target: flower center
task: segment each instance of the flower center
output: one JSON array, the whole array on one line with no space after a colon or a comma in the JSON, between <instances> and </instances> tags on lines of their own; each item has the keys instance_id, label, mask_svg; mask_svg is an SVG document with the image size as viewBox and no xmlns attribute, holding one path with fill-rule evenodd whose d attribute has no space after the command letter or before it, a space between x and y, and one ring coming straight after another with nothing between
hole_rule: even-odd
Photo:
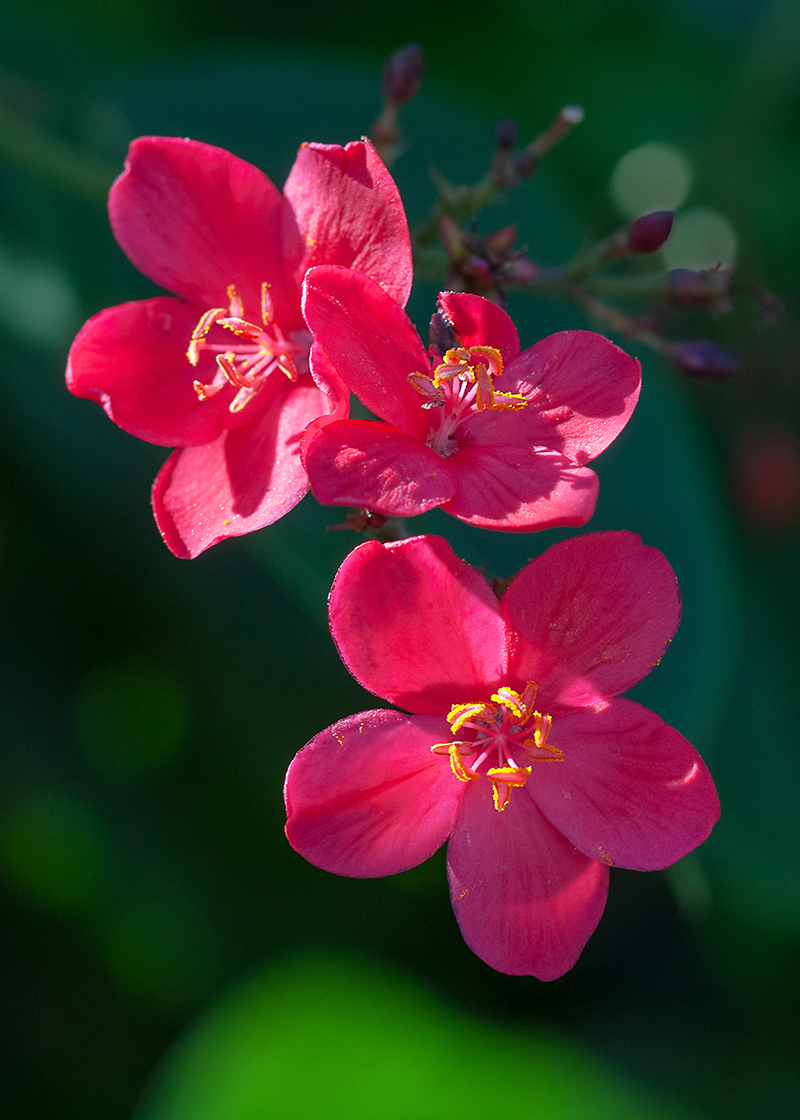
<instances>
[{"instance_id":1,"label":"flower center","mask_svg":"<svg viewBox=\"0 0 800 1120\"><path fill-rule=\"evenodd\" d=\"M431 749L434 753L449 756L452 770L458 780L465 782L487 777L492 783L494 806L497 811L504 811L509 801L512 787L523 787L533 767L526 762L536 760L563 760L563 752L547 741L553 718L533 709L538 686L530 680L522 694L503 685L488 701L453 705L447 718L454 736L463 729L469 729L475 733L472 739L435 744Z\"/></svg>"},{"instance_id":2,"label":"flower center","mask_svg":"<svg viewBox=\"0 0 800 1120\"><path fill-rule=\"evenodd\" d=\"M262 285L261 312L261 326L243 319L243 304L233 285L228 286L229 308L211 308L203 314L191 336L187 357L192 366L197 366L201 352L207 350L215 352L217 371L212 381L207 384L195 379L192 385L200 400L204 402L229 384L238 389L229 406L230 413L238 413L258 394L273 371L279 369L294 383L299 376L292 356L307 353L309 346L287 340L275 322L268 282ZM210 343L206 337L215 325L229 331L243 341L232 340L224 344Z\"/></svg>"},{"instance_id":3,"label":"flower center","mask_svg":"<svg viewBox=\"0 0 800 1120\"><path fill-rule=\"evenodd\" d=\"M455 431L470 414L486 410L520 410L529 403L523 395L495 391L492 380L503 373L502 356L498 350L489 346L476 346L468 348L458 347L447 350L442 361L430 373L411 373L408 379L417 391L427 398L423 408L440 410L426 440L427 445L444 457L452 455L458 448Z\"/></svg>"}]
</instances>

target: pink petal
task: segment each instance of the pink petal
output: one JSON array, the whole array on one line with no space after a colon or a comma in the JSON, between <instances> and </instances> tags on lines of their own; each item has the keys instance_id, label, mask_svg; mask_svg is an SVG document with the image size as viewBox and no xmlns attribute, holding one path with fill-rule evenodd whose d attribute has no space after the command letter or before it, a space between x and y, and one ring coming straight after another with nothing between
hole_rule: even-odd
<instances>
[{"instance_id":1,"label":"pink petal","mask_svg":"<svg viewBox=\"0 0 800 1120\"><path fill-rule=\"evenodd\" d=\"M396 185L371 143L366 140L345 145L303 144L283 190L293 207L301 235L305 241L305 254L297 276L300 283L306 270L316 265L337 265L363 272L378 282L399 303L404 306L411 290L412 274L410 241L405 213Z\"/></svg>"},{"instance_id":2,"label":"pink petal","mask_svg":"<svg viewBox=\"0 0 800 1120\"><path fill-rule=\"evenodd\" d=\"M311 269L304 282L303 311L307 324L340 377L370 411L405 432L423 441L429 430L429 420L422 407L423 397L408 381L408 375L415 372L430 373L430 363L417 333L401 306L374 281L360 273L332 266Z\"/></svg>"},{"instance_id":3,"label":"pink petal","mask_svg":"<svg viewBox=\"0 0 800 1120\"><path fill-rule=\"evenodd\" d=\"M109 215L117 241L138 268L158 284L186 298L202 311L229 305L228 285L234 285L243 301L245 317L260 322L262 282L268 282L276 319L284 332L301 327L298 286L294 276L303 248L289 203L261 171L224 150L206 144L178 138L144 137L132 142L124 172L113 185L109 199Z\"/></svg>"},{"instance_id":4,"label":"pink petal","mask_svg":"<svg viewBox=\"0 0 800 1120\"><path fill-rule=\"evenodd\" d=\"M616 699L602 711L585 710L555 718L547 741L563 751L563 761L533 766L533 773L525 787L551 823L588 857L643 872L668 867L705 840L719 817L719 804L713 782L701 758L687 740L648 709L625 699Z\"/></svg>"},{"instance_id":5,"label":"pink petal","mask_svg":"<svg viewBox=\"0 0 800 1120\"><path fill-rule=\"evenodd\" d=\"M494 809L490 782L481 779L466 785L448 848L448 867L452 902L463 935L470 948L493 969L516 975L534 975L543 980L552 980L570 970L603 913L608 887L608 867L579 853L542 815L523 790L514 790L503 813Z\"/></svg>"},{"instance_id":6,"label":"pink petal","mask_svg":"<svg viewBox=\"0 0 800 1120\"><path fill-rule=\"evenodd\" d=\"M613 441L626 424L638 400L641 379L639 363L603 336L587 331L566 331L549 336L523 352L506 370L495 386L499 391L523 393L530 401L529 406L515 415L532 425L535 416L538 422L529 435L532 441L556 448L580 465L592 460Z\"/></svg>"},{"instance_id":7,"label":"pink petal","mask_svg":"<svg viewBox=\"0 0 800 1120\"><path fill-rule=\"evenodd\" d=\"M432 745L449 737L449 728L443 717L415 716L384 710L375 710L352 716L323 731L295 756L286 776L287 838L296 851L313 864L333 873L355 877L378 877L397 873L422 863L440 847L450 832L463 787L453 776L447 758L431 753Z\"/></svg>"},{"instance_id":8,"label":"pink petal","mask_svg":"<svg viewBox=\"0 0 800 1120\"><path fill-rule=\"evenodd\" d=\"M261 393L273 392L253 423L224 434L212 443L175 452L167 461L155 481L152 494L155 516L166 545L180 558L192 558L226 537L242 535L273 523L295 506L308 490L308 480L299 456L299 443L304 427L333 403L311 383L294 385L276 375ZM258 398L245 408L257 407Z\"/></svg>"},{"instance_id":9,"label":"pink petal","mask_svg":"<svg viewBox=\"0 0 800 1120\"><path fill-rule=\"evenodd\" d=\"M453 325L464 347L488 345L500 350L504 364L512 361L520 352L519 336L512 321L505 311L493 302L483 297L466 293L442 292L438 298L438 305L447 320Z\"/></svg>"},{"instance_id":10,"label":"pink petal","mask_svg":"<svg viewBox=\"0 0 800 1120\"><path fill-rule=\"evenodd\" d=\"M545 451L522 445L465 446L447 461L456 478L457 494L442 507L449 513L470 524L491 529L520 532L586 523L594 512L598 487L597 476L589 468L575 468L557 452Z\"/></svg>"},{"instance_id":11,"label":"pink petal","mask_svg":"<svg viewBox=\"0 0 800 1120\"><path fill-rule=\"evenodd\" d=\"M434 536L421 536L386 545L368 541L351 552L338 571L329 599L331 631L346 667L365 688L413 712L447 714L452 704L487 699L503 680L504 632L496 599L484 578L466 563L456 558L446 541Z\"/></svg>"},{"instance_id":12,"label":"pink petal","mask_svg":"<svg viewBox=\"0 0 800 1120\"><path fill-rule=\"evenodd\" d=\"M108 308L87 321L72 344L68 360L67 387L77 396L97 401L116 424L141 439L167 447L207 443L237 422L228 409L234 391L225 390L201 403L192 383L204 374L190 365L185 352L200 314L186 302L165 297L146 300ZM207 379L213 377L213 365Z\"/></svg>"},{"instance_id":13,"label":"pink petal","mask_svg":"<svg viewBox=\"0 0 800 1120\"><path fill-rule=\"evenodd\" d=\"M314 437L304 442L305 463L315 497L323 504L364 506L373 511L396 516L414 516L443 503L454 495L456 488L453 473L438 455L414 438L381 421L344 420L322 425Z\"/></svg>"},{"instance_id":14,"label":"pink petal","mask_svg":"<svg viewBox=\"0 0 800 1120\"><path fill-rule=\"evenodd\" d=\"M661 658L679 623L681 604L676 578L667 560L657 549L644 546L637 535L626 532L606 532L580 536L554 545L521 571L502 598L501 610L513 637L509 671L516 681L536 680L539 686L537 705L564 706L604 706L607 697L624 691L648 674Z\"/></svg>"}]
</instances>

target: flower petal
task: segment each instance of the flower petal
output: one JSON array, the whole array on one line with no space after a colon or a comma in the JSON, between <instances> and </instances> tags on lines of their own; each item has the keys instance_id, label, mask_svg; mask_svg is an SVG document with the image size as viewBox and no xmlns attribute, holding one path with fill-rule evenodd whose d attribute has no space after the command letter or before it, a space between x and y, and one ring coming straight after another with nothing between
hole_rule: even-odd
<instances>
[{"instance_id":1,"label":"flower petal","mask_svg":"<svg viewBox=\"0 0 800 1120\"><path fill-rule=\"evenodd\" d=\"M228 286L234 284L243 302L245 318L259 320L262 282L268 282L276 319L284 333L302 327L299 305L299 288L293 274L300 262L302 246L290 204L260 170L220 148L190 140L165 137L143 137L132 142L123 173L114 184L109 197L109 215L117 241L136 266L157 283L196 304L200 314L209 308L229 306Z\"/></svg>"},{"instance_id":2,"label":"flower petal","mask_svg":"<svg viewBox=\"0 0 800 1120\"><path fill-rule=\"evenodd\" d=\"M453 704L487 699L503 679L504 631L495 597L484 577L455 556L446 541L438 537L422 536L386 545L370 541L358 547L344 560L334 582L329 600L331 631L346 667L365 688L399 706L415 712L447 714Z\"/></svg>"},{"instance_id":3,"label":"flower petal","mask_svg":"<svg viewBox=\"0 0 800 1120\"><path fill-rule=\"evenodd\" d=\"M233 390L224 390L202 403L192 385L199 372L189 364L186 351L198 317L197 312L186 302L162 296L148 300L128 303L101 311L86 323L71 346L67 369L67 386L76 396L97 401L115 423L138 438L164 446L184 446L209 442L236 422L228 410Z\"/></svg>"},{"instance_id":4,"label":"flower petal","mask_svg":"<svg viewBox=\"0 0 800 1120\"><path fill-rule=\"evenodd\" d=\"M559 453L526 445L465 446L447 462L456 477L457 493L443 507L447 512L468 523L485 528L517 532L539 530L557 526L579 525L588 521L594 512L599 480L591 469L574 467Z\"/></svg>"},{"instance_id":5,"label":"flower petal","mask_svg":"<svg viewBox=\"0 0 800 1120\"><path fill-rule=\"evenodd\" d=\"M684 737L648 709L625 699L616 699L602 711L588 710L566 714L554 721L548 741L563 751L563 761L535 768L526 788L551 823L588 857L631 869L646 871L667 867L704 841L719 817L719 804L713 781L700 756Z\"/></svg>"},{"instance_id":6,"label":"flower petal","mask_svg":"<svg viewBox=\"0 0 800 1120\"><path fill-rule=\"evenodd\" d=\"M607 698L624 691L648 674L661 658L679 623L681 604L676 578L667 560L657 549L644 546L637 535L627 532L605 532L580 536L558 543L525 567L514 579L500 603L511 635L510 675L519 682L536 680L540 688L536 704L551 712L559 706L604 707Z\"/></svg>"},{"instance_id":7,"label":"flower petal","mask_svg":"<svg viewBox=\"0 0 800 1120\"><path fill-rule=\"evenodd\" d=\"M334 404L312 384L293 385L276 374L261 393L273 392L252 423L224 434L212 443L175 452L166 462L154 483L152 496L156 519L166 544L177 556L191 559L224 538L241 535L274 523L298 503L308 490L308 480L299 456L299 440L306 425ZM246 408L259 406L258 399Z\"/></svg>"},{"instance_id":8,"label":"flower petal","mask_svg":"<svg viewBox=\"0 0 800 1120\"><path fill-rule=\"evenodd\" d=\"M457 486L447 463L419 441L388 424L378 421L344 420L322 425L314 437L305 444L305 464L315 496L322 504L364 506L375 512L396 516L414 516L443 503L453 496Z\"/></svg>"},{"instance_id":9,"label":"flower petal","mask_svg":"<svg viewBox=\"0 0 800 1120\"><path fill-rule=\"evenodd\" d=\"M286 834L292 846L311 863L333 873L355 877L375 877L398 873L420 864L437 850L449 835L463 788L453 777L447 758L431 753L431 746L449 736L449 727L443 717L413 716L387 710L373 710L349 717L322 732L297 754L288 770L284 792L287 809Z\"/></svg>"},{"instance_id":10,"label":"flower petal","mask_svg":"<svg viewBox=\"0 0 800 1120\"><path fill-rule=\"evenodd\" d=\"M414 327L401 306L374 281L361 273L331 266L310 269L303 287L303 311L306 321L336 372L369 410L401 430L422 440L428 435L429 423L421 395L408 381L409 374L416 372L430 373L430 362Z\"/></svg>"},{"instance_id":11,"label":"flower petal","mask_svg":"<svg viewBox=\"0 0 800 1120\"><path fill-rule=\"evenodd\" d=\"M495 384L497 391L523 393L531 403L518 414L532 424L535 417L538 422L530 433L531 440L560 450L579 465L584 465L605 449L625 426L637 402L641 384L640 364L606 338L593 332L576 330L560 332L544 339L522 353L505 371Z\"/></svg>"},{"instance_id":12,"label":"flower petal","mask_svg":"<svg viewBox=\"0 0 800 1120\"><path fill-rule=\"evenodd\" d=\"M477 295L467 293L441 292L438 298L438 305L445 317L453 326L461 341L461 345L467 348L480 345L489 345L499 350L505 363L510 362L520 354L519 336L511 319L504 310L492 301Z\"/></svg>"},{"instance_id":13,"label":"flower petal","mask_svg":"<svg viewBox=\"0 0 800 1120\"><path fill-rule=\"evenodd\" d=\"M543 980L552 980L566 973L575 962L602 915L607 895L608 867L581 854L550 824L523 790L514 790L504 812L495 811L489 781L476 781L466 786L448 848L448 869L452 902L463 935L470 948L493 969L516 975L534 975Z\"/></svg>"},{"instance_id":14,"label":"flower petal","mask_svg":"<svg viewBox=\"0 0 800 1120\"><path fill-rule=\"evenodd\" d=\"M300 233L305 241L305 253L297 275L300 283L307 269L316 265L336 265L357 270L373 278L399 303L404 306L411 290L412 274L410 238L404 209L394 181L370 142L365 140L345 145L302 144L284 188L284 195L292 203Z\"/></svg>"}]
</instances>

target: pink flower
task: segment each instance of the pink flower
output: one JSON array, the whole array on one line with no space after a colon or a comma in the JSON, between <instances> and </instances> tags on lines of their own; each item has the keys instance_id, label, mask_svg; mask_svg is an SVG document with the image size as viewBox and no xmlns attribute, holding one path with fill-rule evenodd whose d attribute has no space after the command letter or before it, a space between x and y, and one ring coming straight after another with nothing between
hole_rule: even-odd
<instances>
[{"instance_id":1,"label":"pink flower","mask_svg":"<svg viewBox=\"0 0 800 1120\"><path fill-rule=\"evenodd\" d=\"M444 539L421 536L385 546L371 541L353 550L340 569L330 596L330 628L346 667L365 688L409 711L373 710L342 720L313 739L293 760L286 778L287 837L299 854L327 871L355 877L381 876L403 871L427 859L449 836L448 867L452 902L466 943L498 971L554 979L570 969L603 913L611 864L644 871L668 866L706 839L720 812L712 778L691 744L649 710L617 695L644 677L659 660L678 625L681 604L675 576L663 555L626 531L581 536L555 545L519 572L499 602L482 576L455 556Z\"/></svg>"},{"instance_id":2,"label":"pink flower","mask_svg":"<svg viewBox=\"0 0 800 1120\"><path fill-rule=\"evenodd\" d=\"M513 532L585 523L594 512L598 477L585 465L607 447L624 427L639 397L640 365L604 337L583 330L557 333L521 353L518 335L507 313L488 300L466 293L441 293L434 323L437 345L431 360L401 306L370 278L336 267L320 267L309 272L304 287L304 316L316 339L311 355L312 372L323 385L331 368L373 413L385 421L327 418L306 433L303 451L314 495L325 504L362 506L385 515L412 516L437 506L473 525Z\"/></svg>"},{"instance_id":3,"label":"pink flower","mask_svg":"<svg viewBox=\"0 0 800 1120\"><path fill-rule=\"evenodd\" d=\"M308 481L299 457L299 439L306 426L321 415L347 415L347 391L331 377L323 393L308 376L309 335L300 312L301 281L309 267L322 263L363 269L404 304L412 281L407 223L396 186L369 141L340 145L303 144L282 194L260 170L217 147L177 138L149 137L132 142L125 170L110 191L109 210L113 231L122 248L146 275L181 298L158 297L106 309L88 321L71 346L66 383L74 394L98 401L117 425L149 442L178 448L164 465L153 486L154 511L164 540L177 556L193 557L223 538L252 531L277 520L307 493Z\"/></svg>"}]
</instances>

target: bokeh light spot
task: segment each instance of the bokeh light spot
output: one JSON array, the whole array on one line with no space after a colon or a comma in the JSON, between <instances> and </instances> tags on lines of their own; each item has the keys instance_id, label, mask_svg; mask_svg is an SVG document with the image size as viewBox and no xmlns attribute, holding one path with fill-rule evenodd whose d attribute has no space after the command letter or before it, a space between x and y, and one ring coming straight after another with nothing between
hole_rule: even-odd
<instances>
[{"instance_id":1,"label":"bokeh light spot","mask_svg":"<svg viewBox=\"0 0 800 1120\"><path fill-rule=\"evenodd\" d=\"M29 898L47 909L57 912L74 912L91 903L104 886L107 861L105 843L100 824L85 805L65 791L43 790L30 795L27 799L9 808L0 819L0 857L9 876Z\"/></svg>"},{"instance_id":2,"label":"bokeh light spot","mask_svg":"<svg viewBox=\"0 0 800 1120\"><path fill-rule=\"evenodd\" d=\"M85 678L78 692L75 711L77 732L84 752L102 769L129 774L141 773L156 769L170 760L184 744L189 724L190 706L186 689L175 673L169 667L143 657L134 656L102 664Z\"/></svg>"},{"instance_id":3,"label":"bokeh light spot","mask_svg":"<svg viewBox=\"0 0 800 1120\"><path fill-rule=\"evenodd\" d=\"M685 155L676 148L660 143L649 143L631 150L618 161L612 173L609 185L611 195L620 212L631 220L651 212L665 210L676 210L683 204L690 190L693 176L691 164Z\"/></svg>"},{"instance_id":4,"label":"bokeh light spot","mask_svg":"<svg viewBox=\"0 0 800 1120\"><path fill-rule=\"evenodd\" d=\"M731 265L735 257L737 245L736 233L727 218L714 210L699 207L680 213L676 217L671 236L661 250L663 260L667 268L709 269L721 265Z\"/></svg>"}]
</instances>

